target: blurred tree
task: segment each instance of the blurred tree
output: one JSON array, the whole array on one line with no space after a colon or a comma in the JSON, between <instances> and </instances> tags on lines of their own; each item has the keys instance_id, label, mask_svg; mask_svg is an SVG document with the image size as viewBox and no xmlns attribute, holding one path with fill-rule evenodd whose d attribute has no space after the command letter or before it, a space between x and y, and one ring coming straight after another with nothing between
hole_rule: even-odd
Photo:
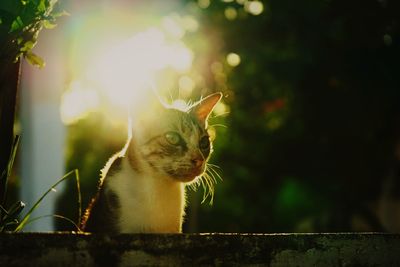
<instances>
[{"instance_id":1,"label":"blurred tree","mask_svg":"<svg viewBox=\"0 0 400 267\"><path fill-rule=\"evenodd\" d=\"M397 1L280 1L264 1L264 12L257 17L243 12L243 7L238 2L220 3L213 2L202 15L208 29L219 31L224 41L223 52L237 52L242 59L240 65L230 71L228 78L228 86L232 91L227 99L231 109L227 141L216 155L216 160L223 169L224 182L218 187L214 208L201 208L199 230L204 231L345 231L358 230L351 225L353 215L360 214L372 230L383 230L377 219L367 206L381 194L381 185L393 163L396 140L399 136L398 126L400 111L398 103L400 99L399 87L398 64L400 53L399 17L393 11L399 8ZM224 17L225 8L234 8L239 16L232 21ZM300 227L310 220L312 225L306 229Z\"/></svg>"}]
</instances>

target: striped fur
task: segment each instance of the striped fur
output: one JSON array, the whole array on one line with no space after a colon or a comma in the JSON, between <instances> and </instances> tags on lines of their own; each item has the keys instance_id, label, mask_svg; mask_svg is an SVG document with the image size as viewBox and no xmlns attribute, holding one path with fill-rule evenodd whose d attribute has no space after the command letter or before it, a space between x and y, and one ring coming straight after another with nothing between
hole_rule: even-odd
<instances>
[{"instance_id":1,"label":"striped fur","mask_svg":"<svg viewBox=\"0 0 400 267\"><path fill-rule=\"evenodd\" d=\"M186 204L185 195L185 186L196 181L204 172L212 149L206 129L208 116L220 99L222 95L218 93L210 96L195 104L188 110L184 111L160 105L152 110L146 110L141 117L134 121L132 131L132 137L122 151L113 156L103 169L98 192L86 212L81 227L86 231L94 232L131 233L155 232L162 233L181 233ZM168 139L168 134L175 136L174 140ZM204 142L200 147L200 140Z\"/></svg>"}]
</instances>

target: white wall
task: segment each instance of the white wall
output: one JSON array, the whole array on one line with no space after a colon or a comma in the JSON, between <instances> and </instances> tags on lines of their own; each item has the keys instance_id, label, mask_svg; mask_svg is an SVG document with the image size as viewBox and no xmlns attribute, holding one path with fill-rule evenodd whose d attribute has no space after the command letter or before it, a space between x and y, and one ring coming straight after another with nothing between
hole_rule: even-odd
<instances>
[{"instance_id":1,"label":"white wall","mask_svg":"<svg viewBox=\"0 0 400 267\"><path fill-rule=\"evenodd\" d=\"M60 120L59 107L61 93L65 82L64 76L66 72L61 69L62 54L61 37L59 31L55 30L42 30L35 52L46 60L46 67L41 69L31 66L27 62L23 62L19 96L22 137L19 151L20 155L21 199L26 205L25 212L35 203L46 190L64 175L64 148L65 128ZM54 214L54 205L56 197L61 193L51 192L44 200L31 218L45 215ZM53 223L53 218L43 218L29 225L25 231L49 231L54 230ZM57 192L62 192L60 187Z\"/></svg>"}]
</instances>

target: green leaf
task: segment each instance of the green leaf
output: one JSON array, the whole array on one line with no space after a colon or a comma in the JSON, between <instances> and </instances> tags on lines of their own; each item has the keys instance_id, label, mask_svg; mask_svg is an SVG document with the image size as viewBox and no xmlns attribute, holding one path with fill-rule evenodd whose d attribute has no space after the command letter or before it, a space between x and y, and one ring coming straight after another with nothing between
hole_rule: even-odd
<instances>
[{"instance_id":1,"label":"green leaf","mask_svg":"<svg viewBox=\"0 0 400 267\"><path fill-rule=\"evenodd\" d=\"M47 7L51 9L53 8L58 1L59 0L47 0Z\"/></svg>"},{"instance_id":2,"label":"green leaf","mask_svg":"<svg viewBox=\"0 0 400 267\"><path fill-rule=\"evenodd\" d=\"M67 11L63 10L64 11L54 13L53 15L52 13L52 17L55 18L63 16L70 16L70 15Z\"/></svg>"},{"instance_id":3,"label":"green leaf","mask_svg":"<svg viewBox=\"0 0 400 267\"><path fill-rule=\"evenodd\" d=\"M40 13L45 13L46 11L46 0L40 0L40 1L37 7L37 11Z\"/></svg>"},{"instance_id":4,"label":"green leaf","mask_svg":"<svg viewBox=\"0 0 400 267\"><path fill-rule=\"evenodd\" d=\"M30 64L37 67L42 68L45 66L45 63L43 59L35 54L29 51L28 50L25 54L25 57Z\"/></svg>"},{"instance_id":5,"label":"green leaf","mask_svg":"<svg viewBox=\"0 0 400 267\"><path fill-rule=\"evenodd\" d=\"M48 20L44 20L43 23L43 27L47 29L52 29L56 27L58 25L54 23L53 23Z\"/></svg>"},{"instance_id":6,"label":"green leaf","mask_svg":"<svg viewBox=\"0 0 400 267\"><path fill-rule=\"evenodd\" d=\"M31 41L27 41L24 45L20 50L22 52L26 52L31 50L36 44L35 42Z\"/></svg>"},{"instance_id":7,"label":"green leaf","mask_svg":"<svg viewBox=\"0 0 400 267\"><path fill-rule=\"evenodd\" d=\"M5 214L6 217L8 214L7 210L1 205L0 206L0 211Z\"/></svg>"},{"instance_id":8,"label":"green leaf","mask_svg":"<svg viewBox=\"0 0 400 267\"><path fill-rule=\"evenodd\" d=\"M5 226L6 227L13 225L18 225L19 221L18 223L18 220L15 219L11 221L6 223Z\"/></svg>"},{"instance_id":9,"label":"green leaf","mask_svg":"<svg viewBox=\"0 0 400 267\"><path fill-rule=\"evenodd\" d=\"M11 25L10 32L14 32L18 30L23 28L25 26L20 16L18 16L12 23Z\"/></svg>"},{"instance_id":10,"label":"green leaf","mask_svg":"<svg viewBox=\"0 0 400 267\"><path fill-rule=\"evenodd\" d=\"M18 52L18 53L15 58L14 63L17 63L19 59L23 54L23 52Z\"/></svg>"},{"instance_id":11,"label":"green leaf","mask_svg":"<svg viewBox=\"0 0 400 267\"><path fill-rule=\"evenodd\" d=\"M24 209L25 205L26 204L21 201L17 201L16 203L12 205L8 212L8 217L10 217L10 219L15 219L21 212Z\"/></svg>"}]
</instances>

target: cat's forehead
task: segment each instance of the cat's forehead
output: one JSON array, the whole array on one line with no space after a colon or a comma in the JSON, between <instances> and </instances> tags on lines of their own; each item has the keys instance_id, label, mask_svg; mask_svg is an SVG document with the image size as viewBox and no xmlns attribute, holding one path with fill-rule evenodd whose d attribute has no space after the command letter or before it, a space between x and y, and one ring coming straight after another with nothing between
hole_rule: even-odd
<instances>
[{"instance_id":1,"label":"cat's forehead","mask_svg":"<svg viewBox=\"0 0 400 267\"><path fill-rule=\"evenodd\" d=\"M202 134L206 131L205 130L200 124L196 118L191 113L178 110L171 110L173 115L172 116L172 120L171 122L176 131L180 132L181 134L190 136L191 135L195 134L197 135Z\"/></svg>"},{"instance_id":2,"label":"cat's forehead","mask_svg":"<svg viewBox=\"0 0 400 267\"><path fill-rule=\"evenodd\" d=\"M178 132L185 140L189 141L189 139L194 141L207 133L207 132L204 128L192 113L179 110L172 108L166 108L153 113L148 113L146 118L144 118L143 122L145 127L142 128L143 136L146 136L146 140L150 136L159 136L164 134L170 131Z\"/></svg>"}]
</instances>

